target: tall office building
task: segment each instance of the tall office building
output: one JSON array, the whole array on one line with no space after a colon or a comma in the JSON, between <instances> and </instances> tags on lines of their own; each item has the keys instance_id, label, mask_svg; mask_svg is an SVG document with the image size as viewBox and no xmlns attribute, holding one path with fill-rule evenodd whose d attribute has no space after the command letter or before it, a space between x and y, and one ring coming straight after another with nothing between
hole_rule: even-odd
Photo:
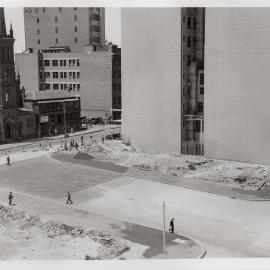
<instances>
[{"instance_id":1,"label":"tall office building","mask_svg":"<svg viewBox=\"0 0 270 270\"><path fill-rule=\"evenodd\" d=\"M28 7L24 9L25 39L25 43L26 49L31 48L36 52L41 49L46 49L52 46L69 46L72 51L82 51L85 45L91 45L101 47L105 45L105 8L99 8L53 8Z\"/></svg>"},{"instance_id":2,"label":"tall office building","mask_svg":"<svg viewBox=\"0 0 270 270\"><path fill-rule=\"evenodd\" d=\"M203 137L204 67L204 8L170 8L162 9L154 8L150 9L146 8L123 8L122 13L122 104L123 109L122 116L122 136L124 140L142 148L151 150L170 151L194 154L203 154Z\"/></svg>"},{"instance_id":3,"label":"tall office building","mask_svg":"<svg viewBox=\"0 0 270 270\"><path fill-rule=\"evenodd\" d=\"M270 22L270 8L194 8L138 9L124 8L122 12L122 122L122 136L125 141L144 149L202 155L211 158L270 164L270 144L269 140L270 128L270 112L269 108L270 96L270 52L269 48L270 36L270 31L267 27Z\"/></svg>"}]
</instances>

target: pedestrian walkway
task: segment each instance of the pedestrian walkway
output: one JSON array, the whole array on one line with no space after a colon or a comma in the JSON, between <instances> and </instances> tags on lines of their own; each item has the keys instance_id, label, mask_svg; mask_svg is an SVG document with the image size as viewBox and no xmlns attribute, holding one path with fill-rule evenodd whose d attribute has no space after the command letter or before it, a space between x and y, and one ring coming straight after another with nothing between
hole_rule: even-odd
<instances>
[{"instance_id":1,"label":"pedestrian walkway","mask_svg":"<svg viewBox=\"0 0 270 270\"><path fill-rule=\"evenodd\" d=\"M15 209L27 211L28 213L38 215L45 221L50 220L54 220L73 226L82 226L89 230L94 229L112 234L135 243L145 246L145 251L142 258L163 258L162 231L156 228L152 228L136 224L125 222L115 219L76 208L76 204L67 206L64 198L62 203L56 201L43 199L22 193L13 192L14 197L13 202L13 206ZM197 258L205 256L205 251L199 243L191 239L181 235L166 233L167 254L167 258ZM0 189L0 203L7 206L7 195L9 191L7 190Z\"/></svg>"},{"instance_id":2,"label":"pedestrian walkway","mask_svg":"<svg viewBox=\"0 0 270 270\"><path fill-rule=\"evenodd\" d=\"M199 180L194 178L186 177L172 176L163 174L156 172L143 170L136 168L130 168L113 164L111 163L95 160L75 160L72 155L65 153L56 153L51 156L54 158L62 161L79 164L116 172L122 173L128 176L167 184L200 191L217 194L223 196L234 198L236 199L260 201L261 200L270 200L270 193L260 191L256 192L243 190L238 188L232 187L206 180L206 179Z\"/></svg>"}]
</instances>

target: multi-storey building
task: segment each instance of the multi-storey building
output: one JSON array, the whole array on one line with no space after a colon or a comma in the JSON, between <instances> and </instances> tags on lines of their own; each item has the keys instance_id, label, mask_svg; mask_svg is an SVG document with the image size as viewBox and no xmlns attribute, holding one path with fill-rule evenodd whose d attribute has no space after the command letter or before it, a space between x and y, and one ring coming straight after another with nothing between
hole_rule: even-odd
<instances>
[{"instance_id":1,"label":"multi-storey building","mask_svg":"<svg viewBox=\"0 0 270 270\"><path fill-rule=\"evenodd\" d=\"M94 50L92 46L85 46L83 52L71 52L69 47L52 47L47 49L41 50L37 53L28 50L24 53L16 54L15 58L17 67L20 71L22 85L28 91L34 92L54 90L63 90L72 94L81 96L81 102L82 116L89 118L99 118L97 117L108 118L113 113L115 119L119 119L121 111L121 57L120 50L116 45L108 44L103 48Z\"/></svg>"},{"instance_id":2,"label":"multi-storey building","mask_svg":"<svg viewBox=\"0 0 270 270\"><path fill-rule=\"evenodd\" d=\"M270 119L269 103L270 99L270 81L269 77L270 63L270 53L269 49L270 31L266 26L270 23L270 8L212 8L128 9L122 9L122 78L123 92L122 135L125 141L144 149L192 154L203 154L210 158L225 159L259 163L270 164L270 145L269 141L270 127L268 123Z\"/></svg>"},{"instance_id":3,"label":"multi-storey building","mask_svg":"<svg viewBox=\"0 0 270 270\"><path fill-rule=\"evenodd\" d=\"M173 151L192 154L203 154L203 126L204 90L203 86L204 72L204 8L186 8L146 9L142 8L134 9L123 8L122 13L122 65L122 84L123 88L122 97L123 102L122 133L124 139L142 148L164 151Z\"/></svg>"},{"instance_id":4,"label":"multi-storey building","mask_svg":"<svg viewBox=\"0 0 270 270\"><path fill-rule=\"evenodd\" d=\"M71 93L67 93L63 91L59 90L55 91L51 90L52 91L32 92L25 92L25 96L24 101L25 106L35 111L36 115L36 119L35 132L39 137L47 135L53 135L69 133L71 132L80 130L81 126L80 122L81 118L80 113L80 98Z\"/></svg>"},{"instance_id":5,"label":"multi-storey building","mask_svg":"<svg viewBox=\"0 0 270 270\"><path fill-rule=\"evenodd\" d=\"M46 49L52 46L69 46L72 51L79 51L83 50L85 45L92 45L95 47L102 47L105 43L105 8L76 8L60 7L56 8L52 7L48 8L49 7L26 7L24 10L25 40L26 49L31 48L36 52L42 49Z\"/></svg>"},{"instance_id":6,"label":"multi-storey building","mask_svg":"<svg viewBox=\"0 0 270 270\"><path fill-rule=\"evenodd\" d=\"M10 142L24 138L33 137L35 134L35 116L33 111L23 107L22 94L20 87L20 76L15 74L13 45L15 40L13 36L12 26L8 35L6 31L4 13L4 9L0 7L0 143L5 143Z\"/></svg>"}]
</instances>

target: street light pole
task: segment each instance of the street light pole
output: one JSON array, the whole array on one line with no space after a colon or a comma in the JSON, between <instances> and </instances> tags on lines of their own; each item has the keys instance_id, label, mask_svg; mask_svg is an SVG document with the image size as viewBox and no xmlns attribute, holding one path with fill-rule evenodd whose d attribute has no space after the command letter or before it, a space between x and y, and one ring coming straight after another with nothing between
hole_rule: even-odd
<instances>
[{"instance_id":1,"label":"street light pole","mask_svg":"<svg viewBox=\"0 0 270 270\"><path fill-rule=\"evenodd\" d=\"M64 150L67 150L66 134L66 115L65 106L65 102L63 99L63 111L64 125Z\"/></svg>"},{"instance_id":2,"label":"street light pole","mask_svg":"<svg viewBox=\"0 0 270 270\"><path fill-rule=\"evenodd\" d=\"M165 226L165 208L166 206L164 200L163 203L163 247L164 257L166 260L166 241Z\"/></svg>"}]
</instances>

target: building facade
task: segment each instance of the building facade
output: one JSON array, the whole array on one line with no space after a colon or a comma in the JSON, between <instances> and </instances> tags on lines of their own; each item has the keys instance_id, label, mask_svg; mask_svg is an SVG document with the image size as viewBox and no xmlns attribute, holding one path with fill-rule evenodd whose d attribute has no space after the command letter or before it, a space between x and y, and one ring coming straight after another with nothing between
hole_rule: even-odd
<instances>
[{"instance_id":1,"label":"building facade","mask_svg":"<svg viewBox=\"0 0 270 270\"><path fill-rule=\"evenodd\" d=\"M26 107L35 111L36 115L35 122L35 132L39 137L70 133L77 131L81 129L80 100L78 96L71 94L66 93L65 91L57 90L58 91L31 92L26 92L24 102Z\"/></svg>"},{"instance_id":2,"label":"building facade","mask_svg":"<svg viewBox=\"0 0 270 270\"><path fill-rule=\"evenodd\" d=\"M35 115L33 111L28 109L23 106L22 97L22 93L20 87L20 76L15 74L13 45L15 40L13 36L12 26L8 35L6 31L4 12L4 8L0 8L0 143L8 143L25 138L29 138L35 136Z\"/></svg>"},{"instance_id":3,"label":"building facade","mask_svg":"<svg viewBox=\"0 0 270 270\"><path fill-rule=\"evenodd\" d=\"M83 52L71 52L69 47L53 47L41 50L37 53L28 50L27 52L21 53L15 55L16 68L20 70L21 82L22 86L29 92L38 92L63 90L67 92L81 97L81 102L82 116L89 118L109 118L112 114L112 110L114 113L115 119L119 119L121 111L121 55L120 50L116 45L108 44L104 47L96 50L91 46L85 46ZM112 109L117 109L115 113Z\"/></svg>"},{"instance_id":4,"label":"building facade","mask_svg":"<svg viewBox=\"0 0 270 270\"><path fill-rule=\"evenodd\" d=\"M24 9L25 42L26 49L32 48L35 53L42 49L46 49L52 46L69 46L72 51L79 51L83 50L85 45L92 45L98 47L104 46L105 42L105 8L77 8L45 7L28 7Z\"/></svg>"},{"instance_id":5,"label":"building facade","mask_svg":"<svg viewBox=\"0 0 270 270\"><path fill-rule=\"evenodd\" d=\"M190 154L203 154L204 88L203 84L204 74L204 8L183 8L149 9L141 8L135 9L123 8L122 13L122 37L123 91L122 95L123 99L122 135L125 140L140 147L165 151L172 151Z\"/></svg>"}]
</instances>

